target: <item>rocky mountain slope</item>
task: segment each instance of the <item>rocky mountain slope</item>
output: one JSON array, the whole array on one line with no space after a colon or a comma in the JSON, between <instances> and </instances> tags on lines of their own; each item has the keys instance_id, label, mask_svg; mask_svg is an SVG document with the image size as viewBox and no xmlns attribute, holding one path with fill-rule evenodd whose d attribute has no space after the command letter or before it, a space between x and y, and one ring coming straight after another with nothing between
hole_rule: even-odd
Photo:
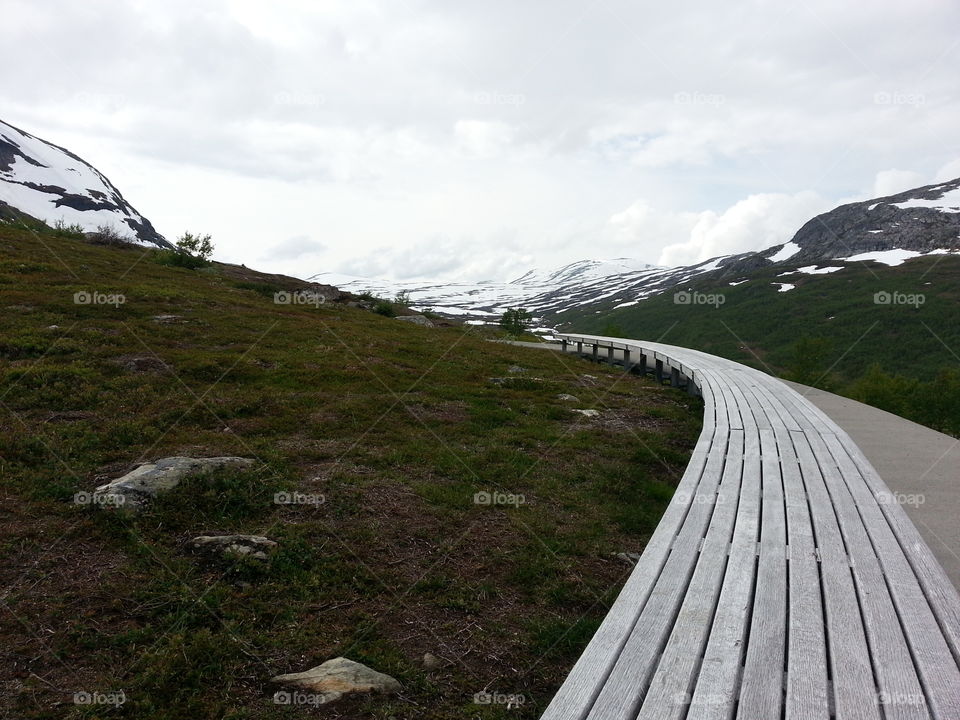
<instances>
[{"instance_id":1,"label":"rocky mountain slope","mask_svg":"<svg viewBox=\"0 0 960 720\"><path fill-rule=\"evenodd\" d=\"M71 152L0 121L0 220L17 221L24 215L51 225L59 223L69 226L77 225L85 232L95 231L101 226L109 226L138 244L171 247L170 243L156 231L151 223L125 200L117 188L101 173L88 163Z\"/></svg>"},{"instance_id":2,"label":"rocky mountain slope","mask_svg":"<svg viewBox=\"0 0 960 720\"><path fill-rule=\"evenodd\" d=\"M666 269L623 258L606 262L582 261L551 272L532 270L509 283L398 283L324 273L312 279L354 291L389 296L406 291L415 307L486 321L498 316L508 307L526 306L546 323L563 325L569 317L584 314L598 314L635 305L655 296L692 286L712 283L726 286L747 282L757 273L771 271L787 279L781 282L764 281L770 292L787 292L795 287L794 279L806 275L826 275L871 261L894 266L919 256L960 252L960 178L948 182L927 186L884 197L844 205L807 221L788 242L757 252L718 257L690 266Z\"/></svg>"}]
</instances>

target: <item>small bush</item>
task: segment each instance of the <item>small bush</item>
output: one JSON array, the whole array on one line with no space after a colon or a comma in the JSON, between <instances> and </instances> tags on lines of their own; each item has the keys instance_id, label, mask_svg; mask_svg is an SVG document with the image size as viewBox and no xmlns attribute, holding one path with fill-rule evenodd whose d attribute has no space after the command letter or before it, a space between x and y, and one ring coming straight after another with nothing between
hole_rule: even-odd
<instances>
[{"instance_id":1,"label":"small bush","mask_svg":"<svg viewBox=\"0 0 960 720\"><path fill-rule=\"evenodd\" d=\"M214 248L209 234L203 235L186 232L177 241L174 249L161 251L156 255L156 260L159 264L190 269L198 269L210 265L210 258Z\"/></svg>"},{"instance_id":2,"label":"small bush","mask_svg":"<svg viewBox=\"0 0 960 720\"><path fill-rule=\"evenodd\" d=\"M373 308L373 312L388 317L396 317L396 310L394 304L386 300L378 300Z\"/></svg>"},{"instance_id":3,"label":"small bush","mask_svg":"<svg viewBox=\"0 0 960 720\"><path fill-rule=\"evenodd\" d=\"M84 230L82 226L76 223L68 224L61 218L54 225L52 229L54 235L61 237L67 237L75 239L82 239L84 236Z\"/></svg>"},{"instance_id":4,"label":"small bush","mask_svg":"<svg viewBox=\"0 0 960 720\"><path fill-rule=\"evenodd\" d=\"M85 234L87 241L93 244L120 247L128 247L134 244L131 237L121 234L113 225L100 225L95 232Z\"/></svg>"}]
</instances>

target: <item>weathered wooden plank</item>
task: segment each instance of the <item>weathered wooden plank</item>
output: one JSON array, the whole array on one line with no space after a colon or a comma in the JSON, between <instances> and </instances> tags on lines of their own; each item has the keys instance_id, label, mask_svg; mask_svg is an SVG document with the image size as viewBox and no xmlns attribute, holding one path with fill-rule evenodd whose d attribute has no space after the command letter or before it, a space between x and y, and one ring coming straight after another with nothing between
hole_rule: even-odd
<instances>
[{"instance_id":1,"label":"weathered wooden plank","mask_svg":"<svg viewBox=\"0 0 960 720\"><path fill-rule=\"evenodd\" d=\"M684 599L636 720L680 720L687 715L688 693L694 681L711 628L724 574L727 564L728 552L736 518L743 470L743 432L738 430L733 430L720 486L718 490L709 528L703 543L693 576L687 589Z\"/></svg>"},{"instance_id":2,"label":"weathered wooden plank","mask_svg":"<svg viewBox=\"0 0 960 720\"><path fill-rule=\"evenodd\" d=\"M675 498L617 603L544 716L549 719L731 718L736 704L738 720L816 719L861 720L928 718L928 705L936 719L959 718L960 598L901 509L876 503L887 488L836 424L791 389L758 371L707 354L657 343L623 342L624 350L658 359L689 377L695 373L705 401L704 432L697 446L696 474L686 473ZM739 487L733 509L722 499L735 482ZM596 336L567 336L566 341L598 345ZM726 446L743 442L742 454ZM728 556L723 539L733 533Z\"/></svg>"},{"instance_id":3,"label":"weathered wooden plank","mask_svg":"<svg viewBox=\"0 0 960 720\"><path fill-rule=\"evenodd\" d=\"M960 670L934 614L896 536L892 531L877 501L843 443L835 436L826 436L825 440L854 499L886 577L919 675L926 692L926 699L933 717L939 720L950 720L960 717Z\"/></svg>"},{"instance_id":4,"label":"weathered wooden plank","mask_svg":"<svg viewBox=\"0 0 960 720\"><path fill-rule=\"evenodd\" d=\"M857 596L864 622L875 677L885 716L888 720L903 720L915 718L929 718L922 690L894 604L867 532L845 480L826 444L826 437L808 436L807 438L816 457L836 513L840 530L850 557Z\"/></svg>"},{"instance_id":5,"label":"weathered wooden plank","mask_svg":"<svg viewBox=\"0 0 960 720\"><path fill-rule=\"evenodd\" d=\"M761 512L761 481L762 477L760 435L754 408L750 406L740 387L733 387L741 409L749 409L743 414L745 426L743 472L736 524L723 584L708 642L692 694L688 717L704 720L726 720L732 717L739 696L741 667L743 663L754 595L757 560L757 546ZM766 416L760 411L762 421L766 423Z\"/></svg>"},{"instance_id":6,"label":"weathered wooden plank","mask_svg":"<svg viewBox=\"0 0 960 720\"><path fill-rule=\"evenodd\" d=\"M618 659L600 691L588 717L592 718L633 720L648 686L657 660L672 627L695 566L699 547L711 515L715 496L722 474L725 461L726 447L714 446L722 452L711 452L701 481L689 512L661 574L638 620L622 648ZM729 429L718 425L717 432L730 435Z\"/></svg>"},{"instance_id":7,"label":"weathered wooden plank","mask_svg":"<svg viewBox=\"0 0 960 720\"><path fill-rule=\"evenodd\" d=\"M881 720L880 710L869 649L855 589L846 547L841 534L831 498L826 488L821 470L805 433L796 432L792 436L809 502L819 552L829 655L836 720Z\"/></svg>"},{"instance_id":8,"label":"weathered wooden plank","mask_svg":"<svg viewBox=\"0 0 960 720\"><path fill-rule=\"evenodd\" d=\"M707 474L706 488L718 478L728 438L728 430L716 428L715 417L705 417L705 426L672 501L662 518L636 566L601 625L542 716L543 720L568 720L584 718L590 710L650 596L655 583L660 576L675 541L688 516L692 501ZM709 406L713 406L713 388L705 379L702 390Z\"/></svg>"},{"instance_id":9,"label":"weathered wooden plank","mask_svg":"<svg viewBox=\"0 0 960 720\"><path fill-rule=\"evenodd\" d=\"M837 433L874 495L881 499L881 507L893 531L897 536L921 584L956 660L960 661L960 595L915 526L900 506L892 500L889 489L882 479L857 446L843 433Z\"/></svg>"}]
</instances>

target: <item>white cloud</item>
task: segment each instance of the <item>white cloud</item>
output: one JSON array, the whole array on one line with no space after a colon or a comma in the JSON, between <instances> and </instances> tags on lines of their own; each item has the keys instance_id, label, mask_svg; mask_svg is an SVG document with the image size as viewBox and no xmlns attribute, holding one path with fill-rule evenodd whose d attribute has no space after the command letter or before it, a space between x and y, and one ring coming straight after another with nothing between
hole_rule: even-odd
<instances>
[{"instance_id":1,"label":"white cloud","mask_svg":"<svg viewBox=\"0 0 960 720\"><path fill-rule=\"evenodd\" d=\"M952 180L960 177L960 156L942 166L937 172L934 178L933 182L937 183Z\"/></svg>"},{"instance_id":2,"label":"white cloud","mask_svg":"<svg viewBox=\"0 0 960 720\"><path fill-rule=\"evenodd\" d=\"M927 180L923 174L914 171L891 169L878 172L874 182L871 197L882 197L896 194L926 184Z\"/></svg>"},{"instance_id":3,"label":"white cloud","mask_svg":"<svg viewBox=\"0 0 960 720\"><path fill-rule=\"evenodd\" d=\"M691 0L682 11L624 0L486 3L276 0L268 6L253 0L126 2L122 0L8 0L5 15L18 21L0 25L0 66L7 69L0 92L4 120L74 151L103 171L164 235L198 227L214 235L219 256L248 264L273 246L280 249L257 263L269 270L305 275L341 267L506 279L522 262L545 267L581 258L631 255L641 260L677 262L784 241L812 214L855 195L901 188L914 177L960 176L955 130L960 118L955 73L960 5L939 0L877 1L866 14L858 5L815 0L799 5ZM307 236L326 247L315 269L283 249L287 239Z\"/></svg>"},{"instance_id":4,"label":"white cloud","mask_svg":"<svg viewBox=\"0 0 960 720\"><path fill-rule=\"evenodd\" d=\"M305 235L293 237L271 246L259 259L264 260L301 260L307 257L323 253L326 248L322 243L316 241Z\"/></svg>"},{"instance_id":5,"label":"white cloud","mask_svg":"<svg viewBox=\"0 0 960 720\"><path fill-rule=\"evenodd\" d=\"M709 211L699 213L686 238L664 248L658 262L664 265L683 265L696 263L718 256L758 250L788 241L805 221L830 208L833 204L813 192L807 191L791 195L781 194L762 194L752 195L736 203L721 213Z\"/></svg>"}]
</instances>

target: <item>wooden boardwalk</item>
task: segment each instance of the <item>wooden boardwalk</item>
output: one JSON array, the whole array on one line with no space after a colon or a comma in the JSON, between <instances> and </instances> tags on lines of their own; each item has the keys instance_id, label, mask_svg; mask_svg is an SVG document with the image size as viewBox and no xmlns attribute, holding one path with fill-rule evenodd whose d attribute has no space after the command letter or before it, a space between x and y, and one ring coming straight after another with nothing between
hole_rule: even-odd
<instances>
[{"instance_id":1,"label":"wooden boardwalk","mask_svg":"<svg viewBox=\"0 0 960 720\"><path fill-rule=\"evenodd\" d=\"M784 383L757 370L705 353L666 345L582 335L565 335L566 347L600 359L618 360L701 394L705 403L703 430L673 499L634 570L602 624L543 715L543 720L696 720L736 718L740 720L960 720L960 596L888 488L850 438L825 415Z\"/></svg>"}]
</instances>

